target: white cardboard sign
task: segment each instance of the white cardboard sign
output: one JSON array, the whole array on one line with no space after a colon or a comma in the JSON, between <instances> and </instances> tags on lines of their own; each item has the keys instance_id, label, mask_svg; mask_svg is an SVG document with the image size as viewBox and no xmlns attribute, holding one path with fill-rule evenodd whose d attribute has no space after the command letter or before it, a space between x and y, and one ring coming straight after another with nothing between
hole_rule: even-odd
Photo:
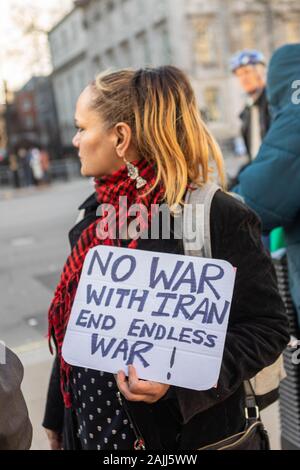
<instances>
[{"instance_id":1,"label":"white cardboard sign","mask_svg":"<svg viewBox=\"0 0 300 470\"><path fill-rule=\"evenodd\" d=\"M218 382L222 359L235 278L235 270L231 264L222 260L211 259L106 246L99 246L90 250L86 257L63 344L62 354L65 361L72 365L113 373L123 370L127 373L129 364L134 365L140 378L197 390L208 390Z\"/></svg>"}]
</instances>

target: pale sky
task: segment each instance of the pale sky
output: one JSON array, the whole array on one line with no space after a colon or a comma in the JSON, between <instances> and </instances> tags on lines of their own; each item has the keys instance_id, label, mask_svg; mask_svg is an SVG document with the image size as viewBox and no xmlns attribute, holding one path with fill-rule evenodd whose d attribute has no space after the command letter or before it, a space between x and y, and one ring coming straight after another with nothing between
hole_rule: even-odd
<instances>
[{"instance_id":1,"label":"pale sky","mask_svg":"<svg viewBox=\"0 0 300 470\"><path fill-rule=\"evenodd\" d=\"M47 43L43 35L33 36L35 35L24 36L21 25L14 18L18 17L22 24L29 23L31 17L35 18L39 28L48 31L53 25L57 23L62 16L69 11L73 4L72 0L0 0L0 96L3 85L3 80L7 80L8 84L11 89L17 89L23 85L33 74L44 74L50 72L49 61L47 53Z\"/></svg>"}]
</instances>

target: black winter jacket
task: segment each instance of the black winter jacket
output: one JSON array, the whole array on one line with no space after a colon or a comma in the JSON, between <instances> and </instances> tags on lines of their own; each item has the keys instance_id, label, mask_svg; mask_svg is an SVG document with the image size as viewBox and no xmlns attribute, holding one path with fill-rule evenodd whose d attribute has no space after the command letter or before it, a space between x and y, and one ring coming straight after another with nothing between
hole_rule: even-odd
<instances>
[{"instance_id":1,"label":"black winter jacket","mask_svg":"<svg viewBox=\"0 0 300 470\"><path fill-rule=\"evenodd\" d=\"M206 391L197 391L171 386L167 394L156 403L150 405L143 402L125 402L149 449L182 450L193 450L222 439L243 430L245 423L243 381L252 378L256 373L276 360L289 341L287 330L288 326L283 304L278 293L276 278L272 263L261 242L261 225L255 213L231 196L219 190L213 198L211 212L211 227L212 253L214 258L227 260L237 268L236 280L221 371L217 388ZM72 410L65 410L65 414L59 387L59 368L55 362L50 384L43 426L48 428L61 431L63 427L66 448L77 448ZM182 240L149 240L139 240L138 249L184 254ZM94 220L97 204L94 194L79 209L85 209L85 218L71 230L69 234L71 245L75 243L83 229Z\"/></svg>"}]
</instances>

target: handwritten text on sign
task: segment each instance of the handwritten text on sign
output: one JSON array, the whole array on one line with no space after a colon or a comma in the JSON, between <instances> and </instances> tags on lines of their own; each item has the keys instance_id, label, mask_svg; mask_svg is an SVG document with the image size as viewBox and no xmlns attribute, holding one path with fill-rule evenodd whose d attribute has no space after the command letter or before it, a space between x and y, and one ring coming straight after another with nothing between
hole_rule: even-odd
<instances>
[{"instance_id":1,"label":"handwritten text on sign","mask_svg":"<svg viewBox=\"0 0 300 470\"><path fill-rule=\"evenodd\" d=\"M136 367L139 378L199 390L208 390L216 384L219 376L235 279L235 270L227 261L105 246L99 246L90 250L85 260L63 345L63 356L66 362L73 365L114 373L121 369L127 372L127 366L132 364Z\"/></svg>"}]
</instances>

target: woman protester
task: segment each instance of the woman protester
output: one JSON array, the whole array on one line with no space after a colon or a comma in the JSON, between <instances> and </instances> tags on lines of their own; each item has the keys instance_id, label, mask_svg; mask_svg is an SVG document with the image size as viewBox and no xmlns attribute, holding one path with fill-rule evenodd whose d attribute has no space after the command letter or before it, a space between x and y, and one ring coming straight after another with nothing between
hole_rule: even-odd
<instances>
[{"instance_id":1,"label":"woman protester","mask_svg":"<svg viewBox=\"0 0 300 470\"><path fill-rule=\"evenodd\" d=\"M73 140L74 146L78 149L82 175L95 178L95 193L79 208L84 210L84 218L70 231L71 253L65 265L49 311L49 335L54 339L57 355L50 382L44 423L53 449L127 450L137 448L174 450L195 449L211 444L240 432L245 428L245 395L243 383L276 360L288 342L287 325L283 306L277 290L275 274L271 262L262 245L260 221L252 211L220 188L213 198L210 215L210 227L213 257L229 261L237 270L235 286L221 370L217 386L207 391L196 391L140 379L133 364L128 369L128 378L122 370L116 375L68 365L62 358L62 345L85 256L91 248L101 244L132 249L179 254L184 254L183 241L172 235L170 239L132 238L127 234L100 240L96 233L100 217L96 214L99 204L111 203L116 210L117 226L124 227L129 216L119 204L119 196L127 196L128 207L135 203L143 203L148 208L147 221L151 225L151 205L166 203L172 213L172 207L182 203L191 184L203 186L210 180L213 166L217 170L220 181L224 181L222 156L220 150L201 118L193 89L184 73L172 66L135 70L124 70L102 74L82 92L78 100L75 117L78 130ZM251 448L261 449L262 445L258 440ZM108 231L115 227L110 223Z\"/></svg>"}]
</instances>

